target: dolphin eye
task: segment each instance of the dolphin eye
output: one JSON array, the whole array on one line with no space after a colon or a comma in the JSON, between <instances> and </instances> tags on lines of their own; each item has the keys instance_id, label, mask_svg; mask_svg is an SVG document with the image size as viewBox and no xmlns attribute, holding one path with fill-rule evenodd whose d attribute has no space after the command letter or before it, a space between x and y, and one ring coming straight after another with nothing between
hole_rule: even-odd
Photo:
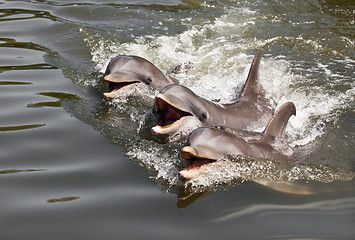
<instances>
[{"instance_id":1,"label":"dolphin eye","mask_svg":"<svg viewBox=\"0 0 355 240\"><path fill-rule=\"evenodd\" d=\"M149 76L146 80L147 85L150 85L152 81L152 80Z\"/></svg>"},{"instance_id":2,"label":"dolphin eye","mask_svg":"<svg viewBox=\"0 0 355 240\"><path fill-rule=\"evenodd\" d=\"M207 119L207 113L203 112L201 116L202 116L202 120L200 121L203 121Z\"/></svg>"}]
</instances>

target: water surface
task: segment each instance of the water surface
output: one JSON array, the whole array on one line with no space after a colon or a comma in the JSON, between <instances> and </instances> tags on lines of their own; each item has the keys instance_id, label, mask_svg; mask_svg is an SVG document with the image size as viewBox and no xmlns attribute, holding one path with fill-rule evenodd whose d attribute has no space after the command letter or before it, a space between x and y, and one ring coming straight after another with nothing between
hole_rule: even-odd
<instances>
[{"instance_id":1,"label":"water surface","mask_svg":"<svg viewBox=\"0 0 355 240\"><path fill-rule=\"evenodd\" d=\"M0 4L0 200L0 239L99 239L173 239L190 238L209 239L238 237L244 239L355 239L354 130L355 123L354 102L355 37L354 18L355 5L353 1L288 1L281 3L270 1L80 1L6 1ZM145 57L167 73L179 64L189 62L193 64L191 71L178 75L179 80L204 98L223 103L234 100L242 87L255 52L263 48L259 78L268 95L280 105L287 101L294 101L298 115L291 118L286 130L287 141L292 146L309 146L313 153L305 163L293 164L278 164L271 161L253 161L227 162L214 166L213 171L186 185L178 177L177 172L186 164L179 155L180 145L159 144L149 134L149 128L151 105L156 92L150 91L144 99L124 95L117 101L109 104L102 100L100 77L111 57L121 54L131 54ZM247 129L258 132L263 129Z\"/></svg>"}]
</instances>

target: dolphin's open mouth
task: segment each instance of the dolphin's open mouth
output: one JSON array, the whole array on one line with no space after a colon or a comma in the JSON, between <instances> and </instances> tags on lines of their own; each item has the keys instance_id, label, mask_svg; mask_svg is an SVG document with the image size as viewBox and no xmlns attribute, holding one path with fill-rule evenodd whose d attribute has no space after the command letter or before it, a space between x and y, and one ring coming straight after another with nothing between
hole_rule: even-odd
<instances>
[{"instance_id":1,"label":"dolphin's open mouth","mask_svg":"<svg viewBox=\"0 0 355 240\"><path fill-rule=\"evenodd\" d=\"M162 94L158 94L155 100L155 104L157 108L157 110L160 116L160 123L152 128L152 133L155 135L166 134L172 126L177 126L182 123L187 116L192 116L192 114L188 112L182 110L174 106L173 106L166 101L165 101L163 96Z\"/></svg>"},{"instance_id":2,"label":"dolphin's open mouth","mask_svg":"<svg viewBox=\"0 0 355 240\"><path fill-rule=\"evenodd\" d=\"M103 94L105 98L105 99L110 100L118 96L119 92L119 90L132 84L137 83L139 82L137 81L131 81L113 82L106 79L104 79L104 83L108 84L108 91L104 93Z\"/></svg>"},{"instance_id":3,"label":"dolphin's open mouth","mask_svg":"<svg viewBox=\"0 0 355 240\"><path fill-rule=\"evenodd\" d=\"M192 179L198 176L201 169L207 166L211 163L215 162L218 160L208 158L203 156L199 156L196 150L195 149L188 146L187 146L183 148L181 152L183 157L191 162L190 163L185 169L184 169L179 172L179 174L183 177L188 180Z\"/></svg>"}]
</instances>

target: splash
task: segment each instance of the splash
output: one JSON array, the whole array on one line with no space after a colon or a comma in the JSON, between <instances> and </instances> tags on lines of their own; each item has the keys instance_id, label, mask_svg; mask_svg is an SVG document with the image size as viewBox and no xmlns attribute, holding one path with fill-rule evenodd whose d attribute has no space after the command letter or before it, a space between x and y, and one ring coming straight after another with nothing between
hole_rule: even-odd
<instances>
[{"instance_id":1,"label":"splash","mask_svg":"<svg viewBox=\"0 0 355 240\"><path fill-rule=\"evenodd\" d=\"M111 40L103 39L82 29L81 32L86 35L86 41L92 50L92 59L96 64L98 70L103 71L111 58L120 54L127 54L138 55L150 60L160 68L167 71L177 65L188 61L193 63L193 69L189 72L178 76L181 84L186 85L199 95L215 102L228 103L235 99L243 86L249 70L250 64L254 56L245 54L268 44L274 40L267 39L263 41L253 41L252 43L242 42L237 43L229 41L223 33L232 27L237 28L244 27L232 22L225 22L231 18L224 16L212 23L201 27L193 26L188 30L176 36L147 36L134 42L120 44ZM307 89L298 87L299 83L306 81L305 77L291 72L290 63L282 56L271 57L263 56L261 62L259 74L260 83L266 91L269 98L277 101L280 105L287 101L293 101L297 109L297 116L292 118L286 131L292 138L291 145L304 145L320 137L324 132L325 123L336 120L336 112L339 107L350 100L351 92L344 93L339 96L331 96L323 88L316 86ZM205 40L206 34L211 30L216 36ZM247 129L251 131L263 131L263 129ZM252 17L254 13L249 13ZM153 98L154 94L149 97Z\"/></svg>"},{"instance_id":2,"label":"splash","mask_svg":"<svg viewBox=\"0 0 355 240\"><path fill-rule=\"evenodd\" d=\"M292 117L286 129L287 141L292 147L310 144L323 136L329 127L335 126L342 110L354 103L355 83L350 83L346 91L334 91L339 81L334 79L342 77L329 66L339 62L352 66L354 62L340 52L330 50L321 42L305 38L301 35L293 37L268 37L261 40L246 34L253 31L257 21L261 19L257 12L245 7L233 8L229 7L222 16L217 17L212 21L199 21L188 18L180 19L187 29L173 36L149 35L136 37L134 42L121 42L112 38L106 38L85 27L79 29L91 51L92 59L97 70L103 72L111 58L121 54L137 55L147 59L167 73L181 63L191 62L194 66L188 72L177 75L180 83L190 88L200 96L219 103L229 103L237 97L246 79L254 55L259 48L265 49L266 54L262 57L259 72L259 82L266 91L267 97L276 101L279 106L288 101L292 101L296 105L297 115ZM353 174L319 165L299 164L282 165L267 161L222 161L194 180L189 183L196 188L214 185L233 184L237 179L252 180L292 181L299 180L322 181L349 180L354 178ZM119 142L126 146L127 156L153 172L153 178L157 181L164 180L166 186L179 185L178 172L182 160L178 156L179 148L157 143L150 140L135 139L138 141ZM315 51L327 54L334 58L330 63L316 62L308 68L309 64L283 55L273 55L272 47L279 44L289 47L293 44L299 44ZM130 96L122 96L112 104L122 112L127 112L131 121L138 123L138 133L144 128L144 111L152 110L147 105L139 107L141 102L151 102L143 100L133 105L140 110L134 110ZM317 84L319 76L323 77L329 82ZM153 99L157 92L149 92L148 98ZM248 129L246 130L262 132L264 129ZM313 75L309 72L315 72L322 75Z\"/></svg>"},{"instance_id":3,"label":"splash","mask_svg":"<svg viewBox=\"0 0 355 240\"><path fill-rule=\"evenodd\" d=\"M158 183L161 189L166 190L170 187L177 186L181 185L178 172L179 172L180 160L176 157L179 153L177 148L172 148L163 147L155 143L152 144L151 142L141 141L143 142L134 143L128 147L127 157L133 159L140 165L146 168L154 174L153 180Z\"/></svg>"},{"instance_id":4,"label":"splash","mask_svg":"<svg viewBox=\"0 0 355 240\"><path fill-rule=\"evenodd\" d=\"M240 156L231 158L227 157L219 161L212 163L211 167L202 169L198 177L190 181L186 187L192 192L199 192L224 190L231 186L240 184L245 181L268 182L274 182L287 183L301 180L306 181L313 181L325 183L330 183L336 181L349 181L355 178L355 174L352 172L345 172L340 169L337 169L326 166L318 165L314 165L306 163L290 163L278 162L262 159L251 158L244 156Z\"/></svg>"}]
</instances>

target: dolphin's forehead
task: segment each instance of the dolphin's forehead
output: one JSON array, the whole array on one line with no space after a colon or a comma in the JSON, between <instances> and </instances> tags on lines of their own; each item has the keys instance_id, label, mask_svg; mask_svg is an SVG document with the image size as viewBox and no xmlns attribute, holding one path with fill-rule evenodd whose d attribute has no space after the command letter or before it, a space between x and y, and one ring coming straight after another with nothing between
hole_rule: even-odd
<instances>
[{"instance_id":1,"label":"dolphin's forehead","mask_svg":"<svg viewBox=\"0 0 355 240\"><path fill-rule=\"evenodd\" d=\"M221 141L225 142L229 139L224 134L216 129L212 128L204 127L203 128L199 128L192 132L189 138L189 141L190 145L194 146L201 145L199 146L214 147L221 145Z\"/></svg>"},{"instance_id":2,"label":"dolphin's forehead","mask_svg":"<svg viewBox=\"0 0 355 240\"><path fill-rule=\"evenodd\" d=\"M187 111L196 115L200 115L203 111L207 111L206 110L205 100L199 97L192 91L188 88L180 85L173 84L166 87L161 91L161 94L165 96L164 97L165 101L170 104L185 111Z\"/></svg>"},{"instance_id":3,"label":"dolphin's forehead","mask_svg":"<svg viewBox=\"0 0 355 240\"><path fill-rule=\"evenodd\" d=\"M170 95L175 96L185 97L186 96L197 97L195 93L188 88L184 86L176 84L172 84L164 88L161 92L162 93L165 95L170 96Z\"/></svg>"},{"instance_id":4,"label":"dolphin's forehead","mask_svg":"<svg viewBox=\"0 0 355 240\"><path fill-rule=\"evenodd\" d=\"M199 128L192 132L190 135L189 139L191 144L196 143L202 142L205 139L209 139L211 137L215 136L215 129L211 128L203 127L204 128Z\"/></svg>"},{"instance_id":5,"label":"dolphin's forehead","mask_svg":"<svg viewBox=\"0 0 355 240\"><path fill-rule=\"evenodd\" d=\"M244 144L244 141L230 133L214 128L210 128L202 127L204 128L199 128L194 131L190 134L189 141L190 146L202 146L208 148L212 151L216 152L223 154L234 154L236 155L242 153L242 148Z\"/></svg>"},{"instance_id":6,"label":"dolphin's forehead","mask_svg":"<svg viewBox=\"0 0 355 240\"><path fill-rule=\"evenodd\" d=\"M111 61L109 65L110 71L119 71L117 70L126 71L132 71L135 73L143 72L147 73L147 70L153 71L149 74L153 74L155 70L156 71L158 70L155 66L154 64L143 58L136 56L126 55L122 55L115 58Z\"/></svg>"},{"instance_id":7,"label":"dolphin's forehead","mask_svg":"<svg viewBox=\"0 0 355 240\"><path fill-rule=\"evenodd\" d=\"M109 68L112 70L114 68L120 68L124 66L127 62L134 62L134 57L132 56L125 55L122 55L118 56L112 59L109 64Z\"/></svg>"},{"instance_id":8,"label":"dolphin's forehead","mask_svg":"<svg viewBox=\"0 0 355 240\"><path fill-rule=\"evenodd\" d=\"M116 81L120 81L120 80L128 77L128 80L132 79L140 81L144 83L153 87L158 87L160 89L172 83L164 74L161 70L157 68L154 64L147 60L141 57L137 56L125 55L121 55L111 60L106 71L106 75L110 74L112 75L116 74Z\"/></svg>"}]
</instances>

